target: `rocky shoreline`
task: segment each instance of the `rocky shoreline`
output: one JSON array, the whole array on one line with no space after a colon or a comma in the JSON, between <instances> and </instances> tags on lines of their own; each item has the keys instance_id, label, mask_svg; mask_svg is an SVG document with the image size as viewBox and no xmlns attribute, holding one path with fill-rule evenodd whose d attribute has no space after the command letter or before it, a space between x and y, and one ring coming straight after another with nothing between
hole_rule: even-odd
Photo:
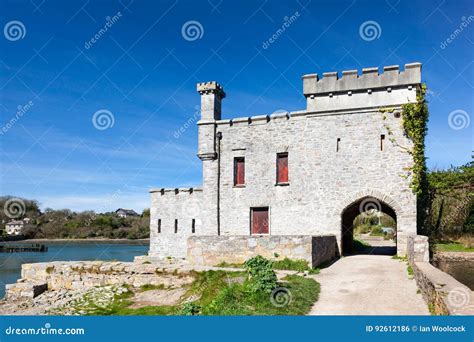
<instances>
[{"instance_id":1,"label":"rocky shoreline","mask_svg":"<svg viewBox=\"0 0 474 342\"><path fill-rule=\"evenodd\" d=\"M55 262L26 264L22 265L21 277L16 283L6 285L6 297L0 301L0 315L81 315L94 314L95 309L110 306L117 297L127 293L136 305L145 302L151 305L168 305L171 298L173 303L178 302L186 287L194 281L196 272L213 269L236 271L236 269L209 267L197 267L189 265L181 260L154 260L145 256L135 258L134 262L86 261L74 262ZM153 289L148 296L142 293L143 288Z\"/></svg>"}]
</instances>

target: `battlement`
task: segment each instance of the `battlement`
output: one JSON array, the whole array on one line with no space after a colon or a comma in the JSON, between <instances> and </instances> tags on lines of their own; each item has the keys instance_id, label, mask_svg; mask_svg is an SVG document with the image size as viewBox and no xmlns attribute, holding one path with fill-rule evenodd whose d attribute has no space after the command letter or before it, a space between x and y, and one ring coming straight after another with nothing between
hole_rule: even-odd
<instances>
[{"instance_id":1,"label":"battlement","mask_svg":"<svg viewBox=\"0 0 474 342\"><path fill-rule=\"evenodd\" d=\"M211 82L206 82L198 83L197 86L197 90L201 95L210 94L214 94L219 95L220 98L224 98L227 96L226 95L223 88L220 84L215 81L209 81Z\"/></svg>"},{"instance_id":2,"label":"battlement","mask_svg":"<svg viewBox=\"0 0 474 342\"><path fill-rule=\"evenodd\" d=\"M421 84L421 63L411 63L405 65L404 71L400 71L400 67L397 65L383 67L383 73L379 73L379 67L366 68L362 69L362 73L360 76L358 70L352 70L342 71L342 76L340 79L337 72L329 72L323 73L321 80L317 74L310 74L302 76L303 80L303 92L306 97L344 92L366 90L372 90L382 88L396 87Z\"/></svg>"},{"instance_id":3,"label":"battlement","mask_svg":"<svg viewBox=\"0 0 474 342\"><path fill-rule=\"evenodd\" d=\"M421 82L421 63L411 63L405 65L404 71L400 71L400 67L397 65L383 67L383 73L379 73L379 68L375 67L362 69L361 75L358 70L352 70L342 71L342 77L339 77L338 72L325 72L321 80L317 74L309 74L303 76L303 93L307 100L307 112L330 110L351 109L357 109L367 107L372 107L394 105L399 105L416 101L416 91L417 87Z\"/></svg>"},{"instance_id":4,"label":"battlement","mask_svg":"<svg viewBox=\"0 0 474 342\"><path fill-rule=\"evenodd\" d=\"M177 194L182 193L186 193L191 194L194 192L202 192L202 188L194 188L190 187L192 188L154 188L149 190L150 193L158 193L158 191L161 195L165 195L165 193L169 193L177 195Z\"/></svg>"}]
</instances>

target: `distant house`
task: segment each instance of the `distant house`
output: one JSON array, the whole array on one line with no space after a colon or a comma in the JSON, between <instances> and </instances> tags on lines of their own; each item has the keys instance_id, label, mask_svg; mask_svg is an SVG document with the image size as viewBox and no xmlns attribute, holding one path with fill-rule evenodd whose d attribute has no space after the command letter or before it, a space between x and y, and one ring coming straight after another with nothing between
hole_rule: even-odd
<instances>
[{"instance_id":1,"label":"distant house","mask_svg":"<svg viewBox=\"0 0 474 342\"><path fill-rule=\"evenodd\" d=\"M126 209L120 208L115 211L115 212L118 216L124 218L134 216L139 216L139 214L135 212L135 211L131 209Z\"/></svg>"},{"instance_id":2,"label":"distant house","mask_svg":"<svg viewBox=\"0 0 474 342\"><path fill-rule=\"evenodd\" d=\"M7 234L10 235L20 235L23 229L24 225L24 221L20 220L13 220L5 224L5 229Z\"/></svg>"}]
</instances>

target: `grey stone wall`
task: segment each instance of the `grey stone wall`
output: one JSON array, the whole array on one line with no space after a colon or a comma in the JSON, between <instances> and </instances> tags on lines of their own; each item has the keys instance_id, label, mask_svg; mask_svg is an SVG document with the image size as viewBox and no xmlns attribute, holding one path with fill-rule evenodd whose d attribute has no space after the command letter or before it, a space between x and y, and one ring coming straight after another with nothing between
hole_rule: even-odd
<instances>
[{"instance_id":1,"label":"grey stone wall","mask_svg":"<svg viewBox=\"0 0 474 342\"><path fill-rule=\"evenodd\" d=\"M10 301L20 297L33 298L45 291L75 290L115 284L119 285L126 284L136 287L148 284L154 285L177 286L191 283L194 279L190 274L190 268L166 268L161 265L123 262L81 261L75 262L51 262L45 263L23 264L21 272L22 278L16 283L7 285L6 296Z\"/></svg>"},{"instance_id":2,"label":"grey stone wall","mask_svg":"<svg viewBox=\"0 0 474 342\"><path fill-rule=\"evenodd\" d=\"M221 101L225 95L221 86L214 82L197 85L202 97L203 118L198 122L199 136L198 154L203 163L203 187L200 196L185 196L177 202L170 194L160 195L152 191L151 240L150 254L157 256L185 256L185 235L156 234L156 221L158 214L166 218L167 225L175 219L187 220L191 218L182 207L199 204L200 212L195 215L202 225L195 235L250 235L250 208L255 207L269 207L270 235L335 235L341 247L341 214L346 207L364 197L371 197L390 206L396 214L398 255L406 255L407 235L416 233L416 198L409 187L411 179L409 173L413 160L408 151L413 144L405 135L402 127L401 104L416 101L416 88L421 80L421 64L415 63L404 66L406 70L400 73L398 67L387 67L381 76L376 69L366 69L360 77L355 72L345 72L340 80L334 73L320 79L314 75L303 76L304 94L307 98L307 108L301 111L221 120ZM276 185L276 153L288 152L289 172L289 186ZM233 161L235 157L245 157L245 187L233 187ZM383 106L391 107L391 112L380 112ZM220 216L217 209L218 193L220 197ZM381 134L385 136L381 151ZM336 152L337 139L341 140ZM218 227L218 216L221 223Z\"/></svg>"},{"instance_id":3,"label":"grey stone wall","mask_svg":"<svg viewBox=\"0 0 474 342\"><path fill-rule=\"evenodd\" d=\"M221 231L223 235L250 235L250 207L269 207L270 235L315 235L328 234L341 235L341 215L344 208L353 202L365 196L373 196L382 201L389 199L396 204L399 239L403 242L405 233L416 233L416 200L409 186L410 179L403 178L413 159L408 153L389 141L385 126L389 125L398 144L410 147L411 143L403 134L400 118L396 118L393 113L384 115L375 110L349 112L342 115L298 115L271 117L269 121L250 121L234 123L218 122L217 130L222 132L221 151ZM288 152L289 168L289 186L276 186L276 155L280 152ZM237 188L233 186L233 161L234 157L245 157L246 175L246 186ZM380 151L380 137L384 133L386 137L384 151ZM400 243L399 254L405 254L405 244ZM336 153L337 138L341 139ZM216 195L205 192L204 197ZM204 169L206 175L213 171Z\"/></svg>"},{"instance_id":4,"label":"grey stone wall","mask_svg":"<svg viewBox=\"0 0 474 342\"><path fill-rule=\"evenodd\" d=\"M286 258L304 260L312 267L316 267L335 258L337 254L336 240L334 236L309 236L305 235L295 236L276 235L274 236L239 236L229 235L227 236L193 236L188 239L187 261L192 264L197 265L201 265L216 266L222 262L233 263L243 263L247 260L258 255L271 259L280 260Z\"/></svg>"},{"instance_id":5,"label":"grey stone wall","mask_svg":"<svg viewBox=\"0 0 474 342\"><path fill-rule=\"evenodd\" d=\"M202 189L156 189L151 191L151 199L152 203L150 213L150 249L149 254L152 256L184 258L186 254L186 244L187 238L192 234L192 225L194 219L195 230L195 234L203 234L202 227L203 193ZM158 226L161 219L161 232L158 232ZM175 220L177 220L177 230L175 233Z\"/></svg>"},{"instance_id":6,"label":"grey stone wall","mask_svg":"<svg viewBox=\"0 0 474 342\"><path fill-rule=\"evenodd\" d=\"M419 288L432 313L439 315L474 315L474 292L451 276L435 267L429 263L428 249L429 250L428 240L427 236L411 235L408 238L408 260L413 270L416 281Z\"/></svg>"}]
</instances>

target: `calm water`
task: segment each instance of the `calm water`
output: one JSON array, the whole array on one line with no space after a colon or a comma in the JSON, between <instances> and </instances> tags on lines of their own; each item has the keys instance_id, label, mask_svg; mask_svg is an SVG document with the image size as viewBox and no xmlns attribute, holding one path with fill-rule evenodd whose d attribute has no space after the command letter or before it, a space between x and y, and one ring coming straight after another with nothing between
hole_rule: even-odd
<instances>
[{"instance_id":1,"label":"calm water","mask_svg":"<svg viewBox=\"0 0 474 342\"><path fill-rule=\"evenodd\" d=\"M103 260L133 261L134 256L147 254L149 247L148 242L136 244L130 243L114 243L92 242L43 242L48 248L48 252L42 253L37 252L35 253L0 253L0 298L3 298L5 293L5 284L15 283L21 276L21 264L28 263L55 261Z\"/></svg>"}]
</instances>

